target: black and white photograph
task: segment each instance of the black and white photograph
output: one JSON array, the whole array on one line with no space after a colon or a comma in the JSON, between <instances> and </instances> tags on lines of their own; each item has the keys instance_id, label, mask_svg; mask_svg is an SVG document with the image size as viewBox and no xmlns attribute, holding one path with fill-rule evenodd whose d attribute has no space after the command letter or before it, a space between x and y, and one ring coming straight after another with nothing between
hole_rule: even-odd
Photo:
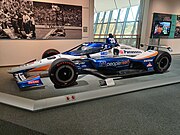
<instances>
[{"instance_id":1,"label":"black and white photograph","mask_svg":"<svg viewBox=\"0 0 180 135\"><path fill-rule=\"evenodd\" d=\"M67 5L58 3L36 2L37 1L15 0L0 0L0 39L81 39L82 37L82 6Z\"/></svg>"}]
</instances>

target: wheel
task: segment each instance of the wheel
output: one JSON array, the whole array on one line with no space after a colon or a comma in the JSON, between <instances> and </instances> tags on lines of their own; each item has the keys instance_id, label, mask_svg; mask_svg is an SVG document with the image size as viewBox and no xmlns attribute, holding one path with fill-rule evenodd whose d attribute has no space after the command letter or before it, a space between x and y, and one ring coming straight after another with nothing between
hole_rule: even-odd
<instances>
[{"instance_id":1,"label":"wheel","mask_svg":"<svg viewBox=\"0 0 180 135\"><path fill-rule=\"evenodd\" d=\"M42 59L45 58L55 55L60 53L58 50L54 49L49 49L45 51L42 56Z\"/></svg>"},{"instance_id":2,"label":"wheel","mask_svg":"<svg viewBox=\"0 0 180 135\"><path fill-rule=\"evenodd\" d=\"M158 51L158 54L156 58L155 59L154 64L155 64L154 68L155 72L160 73L164 73L162 72L168 71L166 70L170 67L171 63L171 55L167 52L162 51Z\"/></svg>"},{"instance_id":3,"label":"wheel","mask_svg":"<svg viewBox=\"0 0 180 135\"><path fill-rule=\"evenodd\" d=\"M75 84L78 76L78 74L76 66L73 62L68 59L64 58L62 58L55 60L51 65L51 66L49 70L49 74L50 80L54 83L55 87L67 87Z\"/></svg>"}]
</instances>

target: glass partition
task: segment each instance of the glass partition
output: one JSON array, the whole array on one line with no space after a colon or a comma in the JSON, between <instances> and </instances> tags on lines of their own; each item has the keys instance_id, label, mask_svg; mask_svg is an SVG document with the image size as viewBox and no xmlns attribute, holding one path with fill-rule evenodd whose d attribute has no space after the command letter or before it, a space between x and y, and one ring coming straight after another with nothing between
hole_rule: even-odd
<instances>
[{"instance_id":1,"label":"glass partition","mask_svg":"<svg viewBox=\"0 0 180 135\"><path fill-rule=\"evenodd\" d=\"M127 44L132 46L136 46L137 42L136 43L137 40L140 36L137 31L138 29L139 18L140 10L140 0L137 3L137 0L129 0L129 2L128 7L126 2L126 7L123 6L125 5L121 5L121 8L116 7L116 9L111 8L114 10L97 12L94 15L94 40L97 41L103 41L105 42L107 37L109 33L112 33L119 43ZM115 3L118 0L114 0ZM133 6L132 4L133 2Z\"/></svg>"}]
</instances>

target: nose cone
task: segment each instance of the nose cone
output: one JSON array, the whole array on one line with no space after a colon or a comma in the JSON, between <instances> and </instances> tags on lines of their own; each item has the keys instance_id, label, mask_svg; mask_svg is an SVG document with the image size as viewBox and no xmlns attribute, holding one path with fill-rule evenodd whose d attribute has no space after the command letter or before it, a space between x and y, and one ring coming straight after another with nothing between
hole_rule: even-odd
<instances>
[{"instance_id":1,"label":"nose cone","mask_svg":"<svg viewBox=\"0 0 180 135\"><path fill-rule=\"evenodd\" d=\"M9 69L6 71L10 74L13 74L20 71L20 68L18 67L14 67Z\"/></svg>"}]
</instances>

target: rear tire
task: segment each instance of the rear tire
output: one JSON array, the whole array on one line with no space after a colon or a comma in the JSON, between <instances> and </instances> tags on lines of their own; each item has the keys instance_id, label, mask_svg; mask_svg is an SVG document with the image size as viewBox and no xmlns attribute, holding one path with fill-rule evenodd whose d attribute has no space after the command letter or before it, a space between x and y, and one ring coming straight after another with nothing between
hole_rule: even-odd
<instances>
[{"instance_id":1,"label":"rear tire","mask_svg":"<svg viewBox=\"0 0 180 135\"><path fill-rule=\"evenodd\" d=\"M78 74L76 66L73 62L68 59L64 58L62 58L55 60L51 65L51 66L49 70L49 76L51 80L54 84L56 88L65 87L71 86L75 84L78 76Z\"/></svg>"},{"instance_id":2,"label":"rear tire","mask_svg":"<svg viewBox=\"0 0 180 135\"><path fill-rule=\"evenodd\" d=\"M59 54L60 52L58 50L54 49L49 49L45 51L42 55L42 59L55 55Z\"/></svg>"},{"instance_id":3,"label":"rear tire","mask_svg":"<svg viewBox=\"0 0 180 135\"><path fill-rule=\"evenodd\" d=\"M155 72L160 73L165 73L163 72L167 71L171 64L171 59L172 61L171 55L167 52L162 51L158 51L158 54L154 61L154 68Z\"/></svg>"}]
</instances>

